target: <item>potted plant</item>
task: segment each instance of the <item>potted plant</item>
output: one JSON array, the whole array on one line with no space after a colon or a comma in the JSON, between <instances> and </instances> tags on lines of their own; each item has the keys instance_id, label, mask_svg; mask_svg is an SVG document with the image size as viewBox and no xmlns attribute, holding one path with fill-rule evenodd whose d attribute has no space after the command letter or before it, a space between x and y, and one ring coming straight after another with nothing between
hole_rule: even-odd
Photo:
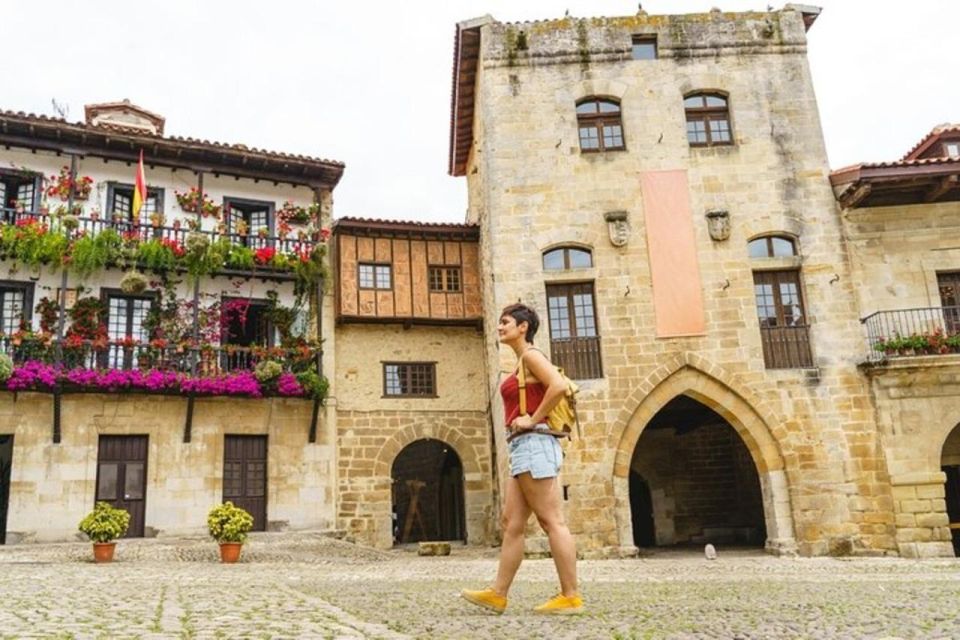
<instances>
[{"instance_id":1,"label":"potted plant","mask_svg":"<svg viewBox=\"0 0 960 640\"><path fill-rule=\"evenodd\" d=\"M129 527L130 514L125 510L112 507L108 502L96 502L94 510L81 520L78 528L83 533L93 542L94 558L96 563L103 563L112 561L116 544L114 540L124 535Z\"/></svg>"},{"instance_id":2,"label":"potted plant","mask_svg":"<svg viewBox=\"0 0 960 640\"><path fill-rule=\"evenodd\" d=\"M228 501L212 508L208 514L207 524L210 535L220 544L221 562L226 563L235 563L239 559L243 543L247 539L247 534L253 527L253 517L245 510L235 506L232 502Z\"/></svg>"}]
</instances>

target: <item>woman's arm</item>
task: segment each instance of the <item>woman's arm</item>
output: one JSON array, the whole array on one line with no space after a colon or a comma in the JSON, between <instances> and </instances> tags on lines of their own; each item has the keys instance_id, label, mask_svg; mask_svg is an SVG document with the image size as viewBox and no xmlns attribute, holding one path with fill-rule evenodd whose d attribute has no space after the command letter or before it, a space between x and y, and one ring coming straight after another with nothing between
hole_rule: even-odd
<instances>
[{"instance_id":1,"label":"woman's arm","mask_svg":"<svg viewBox=\"0 0 960 640\"><path fill-rule=\"evenodd\" d=\"M535 412L529 416L518 416L513 422L512 426L516 429L528 429L544 421L549 412L556 406L567 391L567 385L558 370L550 362L541 351L529 348L524 354L522 364L526 366L530 373L546 387L544 398Z\"/></svg>"}]
</instances>

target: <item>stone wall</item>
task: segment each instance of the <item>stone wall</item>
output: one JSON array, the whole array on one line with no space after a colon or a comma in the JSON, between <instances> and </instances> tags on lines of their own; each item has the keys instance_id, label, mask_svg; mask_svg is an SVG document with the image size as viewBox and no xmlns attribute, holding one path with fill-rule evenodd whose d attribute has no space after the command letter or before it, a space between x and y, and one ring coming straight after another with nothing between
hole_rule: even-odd
<instances>
[{"instance_id":1,"label":"stone wall","mask_svg":"<svg viewBox=\"0 0 960 640\"><path fill-rule=\"evenodd\" d=\"M584 436L569 448L562 481L570 486L566 512L582 548L632 546L627 477L635 446L648 420L677 394L691 395L724 416L744 441L760 476L769 548L776 551L882 553L895 549L891 491L872 415L868 385L855 366L864 353L852 278L844 251L805 51L804 30L800 14L788 10L766 14L633 17L484 26L477 84L475 143L467 169L471 214L482 225L483 269L492 275L485 297L486 345L493 345L499 309L520 299L544 311L546 282L593 281L605 377L583 382L580 403ZM704 335L656 339L641 173L662 170L686 171L706 323ZM765 369L754 297L753 271L799 266L815 365L814 369ZM725 92L729 97L734 145L691 149L685 136L684 94L699 89ZM575 102L591 94L619 99L627 151L580 153ZM594 267L564 272L543 272L541 253L565 242L592 249ZM750 260L747 241L765 233L796 237L799 258ZM656 33L664 53L658 61L633 61L628 52L635 33ZM626 210L630 227L626 247L611 244L603 213ZM712 241L704 214L713 208L730 211L731 233L727 241ZM489 385L494 389L498 372L512 367L512 353L488 348ZM536 343L549 353L549 330L545 325ZM510 44L524 30L527 50Z\"/></svg>"},{"instance_id":2,"label":"stone wall","mask_svg":"<svg viewBox=\"0 0 960 640\"><path fill-rule=\"evenodd\" d=\"M902 359L868 368L876 404L877 425L880 432L891 478L893 503L896 521L896 539L900 554L906 557L953 556L945 496L945 476L940 466L960 459L956 426L960 421L960 355L939 355ZM948 436L954 433L951 446L947 446Z\"/></svg>"},{"instance_id":3,"label":"stone wall","mask_svg":"<svg viewBox=\"0 0 960 640\"><path fill-rule=\"evenodd\" d=\"M0 432L14 435L7 542L71 540L78 537L77 526L81 518L93 508L96 489L98 440L99 435L147 435L148 445L145 527L148 535L206 534L206 511L222 500L224 435L267 434L267 517L269 529L333 529L335 513L335 462L334 439L330 420L322 415L316 444L307 444L312 403L301 399L196 399L191 443L182 442L187 401L183 398L126 394L66 394L62 401L62 442L52 443L53 403L51 394L1 392L0 397Z\"/></svg>"},{"instance_id":4,"label":"stone wall","mask_svg":"<svg viewBox=\"0 0 960 640\"><path fill-rule=\"evenodd\" d=\"M932 204L893 206L845 210L842 217L843 227L855 279L858 284L856 290L858 305L863 315L885 310L937 307L941 304L937 283L937 271L960 271L960 244L957 240L960 227L957 222L960 215L960 201Z\"/></svg>"},{"instance_id":5,"label":"stone wall","mask_svg":"<svg viewBox=\"0 0 960 640\"><path fill-rule=\"evenodd\" d=\"M422 438L438 439L453 447L463 464L467 541L475 544L491 542L494 526L492 508L492 463L481 334L471 328L414 327L407 330L397 325L340 325L336 331L336 389L339 497L338 523L358 540L384 548L393 546L391 468L402 448ZM436 398L384 397L383 362L436 362Z\"/></svg>"}]
</instances>

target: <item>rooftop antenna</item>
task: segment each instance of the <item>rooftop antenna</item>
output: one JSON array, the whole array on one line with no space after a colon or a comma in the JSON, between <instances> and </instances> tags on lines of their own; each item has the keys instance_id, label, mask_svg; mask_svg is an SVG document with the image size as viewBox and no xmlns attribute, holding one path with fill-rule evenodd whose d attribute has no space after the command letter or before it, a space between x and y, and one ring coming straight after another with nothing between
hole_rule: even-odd
<instances>
[{"instance_id":1,"label":"rooftop antenna","mask_svg":"<svg viewBox=\"0 0 960 640\"><path fill-rule=\"evenodd\" d=\"M57 101L56 98L51 98L53 111L58 114L62 119L66 120L69 114L69 107L66 103L62 104Z\"/></svg>"}]
</instances>

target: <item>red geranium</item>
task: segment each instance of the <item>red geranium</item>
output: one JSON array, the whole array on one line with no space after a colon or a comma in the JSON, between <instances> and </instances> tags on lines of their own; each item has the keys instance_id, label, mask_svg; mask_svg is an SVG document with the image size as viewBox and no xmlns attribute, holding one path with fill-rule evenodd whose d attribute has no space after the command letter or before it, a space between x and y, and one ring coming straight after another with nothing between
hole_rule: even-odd
<instances>
[{"instance_id":1,"label":"red geranium","mask_svg":"<svg viewBox=\"0 0 960 640\"><path fill-rule=\"evenodd\" d=\"M276 250L272 247L261 247L254 252L254 259L257 264L264 265L270 264L276 254Z\"/></svg>"}]
</instances>

